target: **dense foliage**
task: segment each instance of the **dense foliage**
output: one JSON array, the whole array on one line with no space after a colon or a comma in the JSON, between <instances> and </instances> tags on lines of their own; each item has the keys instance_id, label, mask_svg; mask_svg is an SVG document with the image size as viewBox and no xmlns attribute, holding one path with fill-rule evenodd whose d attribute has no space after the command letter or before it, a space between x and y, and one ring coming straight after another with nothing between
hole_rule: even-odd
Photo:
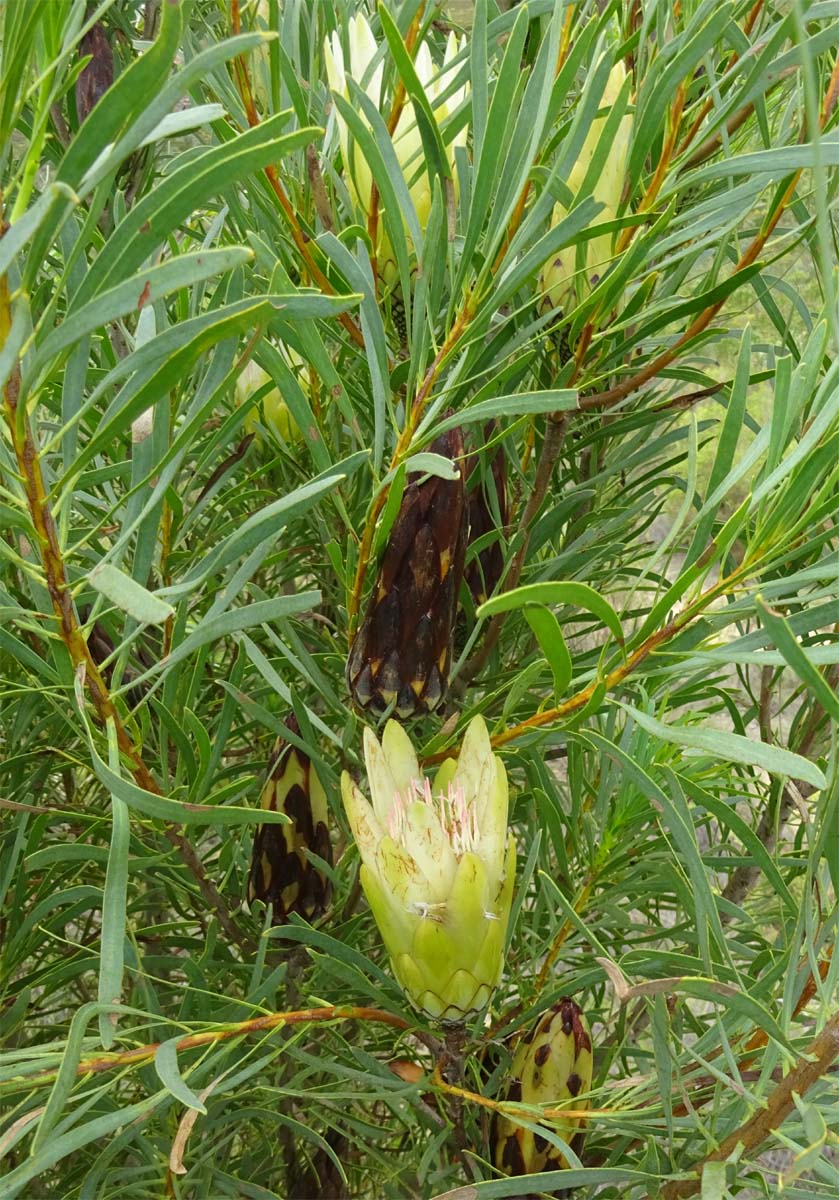
<instances>
[{"instance_id":1,"label":"dense foliage","mask_svg":"<svg viewBox=\"0 0 839 1200\"><path fill-rule=\"evenodd\" d=\"M302 0L6 0L0 11L0 385L0 797L2 1197L362 1197L521 1196L573 1187L581 1197L838 1196L837 975L839 631L839 318L835 264L839 7L830 0L533 0L516 7ZM504 971L485 1012L452 1029L413 1007L398 985L359 883L359 857L340 798L343 768L366 788L361 733L380 713L350 704L346 665L411 488L457 477L447 447L464 439L463 480L482 497L456 603L429 598L449 622L434 655L450 686L439 704L424 682L408 731L426 764L456 752L470 719L482 713L510 780L510 822L518 859ZM561 1106L519 1103L509 1081L517 1038L567 996L586 1014L594 1052ZM287 858L319 883L303 916L293 891L260 903L262 850L282 822L288 764L324 785L333 853L295 844ZM553 1168L538 1178L500 1174L490 1135L527 1129ZM386 641L398 665L418 649L407 608ZM575 1014L558 1037L573 1066L584 1026ZM588 1114L584 1142L563 1114L575 1089ZM298 749L278 749L263 811L259 798L278 734ZM461 544L443 529L435 544L443 560ZM362 10L379 50L364 60Z\"/></svg>"}]
</instances>

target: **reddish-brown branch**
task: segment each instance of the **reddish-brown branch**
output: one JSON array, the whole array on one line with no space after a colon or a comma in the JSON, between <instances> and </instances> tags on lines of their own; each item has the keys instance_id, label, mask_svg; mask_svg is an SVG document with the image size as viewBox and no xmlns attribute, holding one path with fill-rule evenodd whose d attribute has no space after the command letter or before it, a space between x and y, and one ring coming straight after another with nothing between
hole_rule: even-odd
<instances>
[{"instance_id":1,"label":"reddish-brown branch","mask_svg":"<svg viewBox=\"0 0 839 1200\"><path fill-rule=\"evenodd\" d=\"M679 357L683 347L704 331L725 305L725 297L700 312L684 332L671 347L649 363L637 373L610 389L580 399L580 409L586 411L607 407L619 402L656 377ZM803 171L800 167L794 174L763 226L735 265L734 274L745 269L756 261L791 201ZM837 59L830 78L820 118L820 128L824 127L834 107L839 89L839 59Z\"/></svg>"},{"instance_id":2,"label":"reddish-brown branch","mask_svg":"<svg viewBox=\"0 0 839 1200\"><path fill-rule=\"evenodd\" d=\"M514 556L505 580L505 591L512 591L518 584L524 567L532 527L548 491L555 464L562 446L568 414L564 412L548 416L544 439L533 486L521 518L522 540ZM499 613L492 618L486 631L480 648L464 665L457 679L456 688L458 694L462 696L467 685L480 671L488 660L498 640L506 613Z\"/></svg>"},{"instance_id":3,"label":"reddish-brown branch","mask_svg":"<svg viewBox=\"0 0 839 1200\"><path fill-rule=\"evenodd\" d=\"M669 1182L661 1191L661 1200L676 1200L694 1195L700 1190L702 1171L705 1165L712 1162L724 1162L739 1149L741 1160L759 1147L773 1131L779 1129L795 1107L795 1096L802 1097L825 1075L839 1055L839 1013L834 1013L823 1029L788 1073L769 1096L766 1105L724 1139L717 1148L695 1165L691 1178Z\"/></svg>"},{"instance_id":4,"label":"reddish-brown branch","mask_svg":"<svg viewBox=\"0 0 839 1200\"><path fill-rule=\"evenodd\" d=\"M326 1006L321 1008L314 1008L269 1014L204 1032L185 1036L176 1043L177 1052L181 1052L231 1039L274 1030L294 1025L356 1020L386 1024L401 1031L411 1029L410 1024L402 1017L379 1009L357 1006ZM94 1056L80 1061L75 1074L82 1076L143 1064L152 1060L162 1043L150 1043L128 1050ZM44 1086L55 1078L57 1071L49 1070L12 1081L19 1087L24 1078L29 1085Z\"/></svg>"},{"instance_id":5,"label":"reddish-brown branch","mask_svg":"<svg viewBox=\"0 0 839 1200\"><path fill-rule=\"evenodd\" d=\"M92 655L78 622L66 573L64 559L45 486L38 449L27 413L19 411L21 367L16 363L3 390L3 406L35 535L36 546L60 634L74 668L80 674L98 720L103 727L112 722L118 746L138 786L159 796L160 788L123 723L110 695L107 685ZM169 825L164 830L166 838L177 851L194 876L207 904L214 911L228 938L245 948L251 941L235 924L222 897L207 876L192 844L176 827ZM11 305L7 279L0 275L0 349L5 345L11 329ZM7 231L0 220L0 238Z\"/></svg>"},{"instance_id":6,"label":"reddish-brown branch","mask_svg":"<svg viewBox=\"0 0 839 1200\"><path fill-rule=\"evenodd\" d=\"M615 689L654 651L679 633L715 599L727 592L738 583L747 572L749 566L745 563L700 596L683 612L666 625L652 634L619 666L602 679L595 679L584 688L559 705L544 709L524 721L512 726L500 733L492 736L491 743L496 749L536 729L552 724L585 707L599 687L603 686L607 692ZM425 764L434 764L452 755L453 749L449 748L423 758Z\"/></svg>"},{"instance_id":7,"label":"reddish-brown branch","mask_svg":"<svg viewBox=\"0 0 839 1200\"><path fill-rule=\"evenodd\" d=\"M276 168L270 163L263 170L278 201L293 241L311 277L326 295L337 295L336 291L315 260L308 243L310 239L301 226L288 196L280 180ZM239 56L233 61L236 78L249 126L254 127L260 123L254 100L245 57ZM337 318L357 345L363 348L365 344L361 329L348 313L340 313ZM231 29L235 36L240 30L239 0L231 0Z\"/></svg>"},{"instance_id":8,"label":"reddish-brown branch","mask_svg":"<svg viewBox=\"0 0 839 1200\"><path fill-rule=\"evenodd\" d=\"M677 153L682 154L692 142L706 117L713 108L714 104L713 96L707 96L690 128L687 132L679 145ZM744 33L748 38L763 7L764 0L755 0L744 24ZM739 59L739 55L735 50L730 56L726 65L724 73L730 71Z\"/></svg>"},{"instance_id":9,"label":"reddish-brown branch","mask_svg":"<svg viewBox=\"0 0 839 1200\"><path fill-rule=\"evenodd\" d=\"M378 280L377 251L379 214L379 190L375 179L371 178L370 212L368 218L368 235L371 245L371 264L375 288ZM387 123L388 134L392 138L401 117L407 97L405 85L400 76L395 89L391 109ZM412 57L422 18L424 7L424 0L422 1L409 27L405 40L405 46L408 54Z\"/></svg>"}]
</instances>

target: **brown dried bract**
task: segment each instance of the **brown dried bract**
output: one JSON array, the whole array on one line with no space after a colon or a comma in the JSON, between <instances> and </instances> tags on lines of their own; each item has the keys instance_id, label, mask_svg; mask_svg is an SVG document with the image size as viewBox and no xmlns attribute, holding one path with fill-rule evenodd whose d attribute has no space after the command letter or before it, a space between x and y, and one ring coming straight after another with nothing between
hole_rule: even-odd
<instances>
[{"instance_id":1,"label":"brown dried bract","mask_svg":"<svg viewBox=\"0 0 839 1200\"><path fill-rule=\"evenodd\" d=\"M440 436L430 447L431 451L461 464L459 478L452 481L432 476L419 483L408 480L363 621L353 642L347 664L347 683L357 707L382 712L392 708L401 719L436 710L445 693L451 661L453 628L464 564L467 525L463 468L463 437L459 428Z\"/></svg>"},{"instance_id":2,"label":"brown dried bract","mask_svg":"<svg viewBox=\"0 0 839 1200\"><path fill-rule=\"evenodd\" d=\"M80 42L79 52L81 57L91 56L90 60L82 70L76 82L76 106L80 124L84 121L97 103L111 86L114 79L114 56L103 25L97 21Z\"/></svg>"}]
</instances>

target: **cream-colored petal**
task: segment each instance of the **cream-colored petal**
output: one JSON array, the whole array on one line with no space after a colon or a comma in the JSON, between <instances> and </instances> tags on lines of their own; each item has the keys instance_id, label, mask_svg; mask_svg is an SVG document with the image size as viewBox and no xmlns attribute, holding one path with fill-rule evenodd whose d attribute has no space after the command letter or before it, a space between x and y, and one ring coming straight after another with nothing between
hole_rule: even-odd
<instances>
[{"instance_id":1,"label":"cream-colored petal","mask_svg":"<svg viewBox=\"0 0 839 1200\"><path fill-rule=\"evenodd\" d=\"M361 85L378 51L378 45L369 24L363 14L357 13L350 21L350 74ZM369 98L378 106L380 101L383 72L383 63L379 61L366 85L365 89Z\"/></svg>"},{"instance_id":2,"label":"cream-colored petal","mask_svg":"<svg viewBox=\"0 0 839 1200\"><path fill-rule=\"evenodd\" d=\"M375 867L377 874L386 890L394 897L395 902L407 911L415 915L430 903L431 884L415 860L399 845L389 835L385 835L376 846Z\"/></svg>"},{"instance_id":3,"label":"cream-colored petal","mask_svg":"<svg viewBox=\"0 0 839 1200\"><path fill-rule=\"evenodd\" d=\"M344 64L343 51L337 34L333 33L324 43L324 58L329 86L332 91L345 95L346 89L346 78Z\"/></svg>"},{"instance_id":4,"label":"cream-colored petal","mask_svg":"<svg viewBox=\"0 0 839 1200\"><path fill-rule=\"evenodd\" d=\"M363 861L372 865L375 861L376 848L382 839L384 832L372 807L352 780L346 770L341 776L341 792L345 810L357 845Z\"/></svg>"},{"instance_id":5,"label":"cream-colored petal","mask_svg":"<svg viewBox=\"0 0 839 1200\"><path fill-rule=\"evenodd\" d=\"M408 792L412 782L421 778L417 757L411 740L404 727L394 720L390 720L386 723L383 733L381 746L397 788L403 794Z\"/></svg>"},{"instance_id":6,"label":"cream-colored petal","mask_svg":"<svg viewBox=\"0 0 839 1200\"><path fill-rule=\"evenodd\" d=\"M487 728L483 716L477 715L469 723L463 741L453 781L454 785L462 788L464 797L468 803L476 805L479 816L483 813L491 788L495 785L495 765Z\"/></svg>"},{"instance_id":7,"label":"cream-colored petal","mask_svg":"<svg viewBox=\"0 0 839 1200\"><path fill-rule=\"evenodd\" d=\"M395 780L382 748L370 727L365 727L363 735L364 754L373 809L383 830L388 828L388 817L398 790Z\"/></svg>"},{"instance_id":8,"label":"cream-colored petal","mask_svg":"<svg viewBox=\"0 0 839 1200\"><path fill-rule=\"evenodd\" d=\"M426 41L420 45L414 60L414 66L419 80L427 94L429 85L435 73L434 66L430 51Z\"/></svg>"},{"instance_id":9,"label":"cream-colored petal","mask_svg":"<svg viewBox=\"0 0 839 1200\"><path fill-rule=\"evenodd\" d=\"M409 181L417 175L418 169L422 167L422 176L426 175L424 164L422 141L416 118L413 102L407 101L401 113L392 139L395 153L403 174Z\"/></svg>"},{"instance_id":10,"label":"cream-colored petal","mask_svg":"<svg viewBox=\"0 0 839 1200\"><path fill-rule=\"evenodd\" d=\"M507 835L508 811L508 788L506 772L502 762L495 758L495 777L487 797L487 802L479 818L478 825L479 835L477 852L484 860L489 877L497 883L502 876Z\"/></svg>"},{"instance_id":11,"label":"cream-colored petal","mask_svg":"<svg viewBox=\"0 0 839 1200\"><path fill-rule=\"evenodd\" d=\"M237 407L245 401L271 378L266 371L253 360L250 360L238 375L234 389L234 402Z\"/></svg>"},{"instance_id":12,"label":"cream-colored petal","mask_svg":"<svg viewBox=\"0 0 839 1200\"><path fill-rule=\"evenodd\" d=\"M392 958L408 952L412 946L419 918L408 911L403 904L394 897L382 881L374 867L363 864L360 873L361 883L386 947Z\"/></svg>"},{"instance_id":13,"label":"cream-colored petal","mask_svg":"<svg viewBox=\"0 0 839 1200\"><path fill-rule=\"evenodd\" d=\"M450 758L446 758L440 765L432 784L432 790L435 795L448 792L449 787L454 777L457 767L457 760Z\"/></svg>"}]
</instances>

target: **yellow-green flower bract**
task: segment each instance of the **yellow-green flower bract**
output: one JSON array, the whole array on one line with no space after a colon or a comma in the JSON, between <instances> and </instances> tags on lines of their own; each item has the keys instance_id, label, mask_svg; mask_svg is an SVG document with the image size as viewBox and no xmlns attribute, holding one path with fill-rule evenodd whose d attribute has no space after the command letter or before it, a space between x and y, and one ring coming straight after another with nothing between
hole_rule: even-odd
<instances>
[{"instance_id":1,"label":"yellow-green flower bract","mask_svg":"<svg viewBox=\"0 0 839 1200\"><path fill-rule=\"evenodd\" d=\"M261 442L258 428L259 420L273 434L277 435L280 442L291 445L300 440L302 436L301 431L291 415L287 405L278 388L274 385L262 398L259 406L252 407L244 419L244 428L247 433L252 433ZM250 360L241 371L235 385L234 394L234 403L238 407L247 401L257 391L271 381L271 376L254 361Z\"/></svg>"},{"instance_id":2,"label":"yellow-green flower bract","mask_svg":"<svg viewBox=\"0 0 839 1200\"><path fill-rule=\"evenodd\" d=\"M565 1105L578 1111L587 1107L592 1078L592 1047L590 1034L581 1008L566 996L541 1016L534 1028L518 1041L510 1069L510 1080L503 1099L536 1107ZM568 1164L560 1150L544 1136L515 1122L511 1117L499 1113L494 1116L491 1135L492 1160L497 1168L511 1175L524 1175L565 1168ZM549 1125L565 1142L570 1143L580 1129L583 1118L579 1116L551 1116ZM532 1113L526 1118L533 1123Z\"/></svg>"},{"instance_id":3,"label":"yellow-green flower bract","mask_svg":"<svg viewBox=\"0 0 839 1200\"><path fill-rule=\"evenodd\" d=\"M476 716L468 726L458 760L444 760L433 782L422 778L413 746L403 728L392 719L386 725L381 744L368 728L363 735L371 804L345 772L342 778L343 801L362 860L361 881L388 951L396 978L413 1003L434 1019L456 1022L485 1007L501 975L514 882L516 854L514 839L507 829L508 794L505 767L492 751L484 719Z\"/></svg>"},{"instance_id":4,"label":"yellow-green flower bract","mask_svg":"<svg viewBox=\"0 0 839 1200\"><path fill-rule=\"evenodd\" d=\"M349 21L349 55L346 59L338 34L334 33L324 42L324 55L329 88L349 101L348 76L363 87L377 109L381 103L383 64L382 59L369 71L380 47L364 15L357 12ZM432 198L429 174L425 167L423 147L413 102L406 100L391 139L396 157L405 179L420 228L424 229L429 218ZM459 42L451 32L448 37L442 67L438 70L434 64L426 41L419 46L414 61L414 67L438 125L442 125L461 105L471 90L466 82L442 99L457 69L450 64L466 45L465 37ZM346 177L353 197L367 217L371 209L373 178L372 171L359 146L351 141L349 128L340 114L335 113ZM379 223L380 245L376 248L381 269L395 281L395 265L383 223ZM456 189L455 153L457 146L466 146L467 128L465 124L446 144L446 154Z\"/></svg>"}]
</instances>

